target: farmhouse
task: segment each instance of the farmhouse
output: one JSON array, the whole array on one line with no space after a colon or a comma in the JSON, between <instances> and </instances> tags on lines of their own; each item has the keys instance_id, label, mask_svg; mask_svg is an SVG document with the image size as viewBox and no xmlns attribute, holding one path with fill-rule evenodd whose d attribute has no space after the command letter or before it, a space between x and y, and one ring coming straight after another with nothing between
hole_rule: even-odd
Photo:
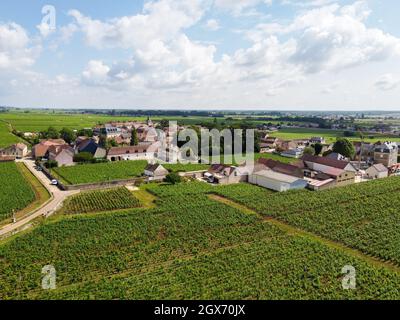
<instances>
[{"instance_id":1,"label":"farmhouse","mask_svg":"<svg viewBox=\"0 0 400 320\"><path fill-rule=\"evenodd\" d=\"M302 169L296 166L288 164L283 163L275 160L269 159L264 159L262 158L257 161L257 164L261 164L265 166L264 169L266 169L267 168L279 173L290 175L296 177L301 178L305 177Z\"/></svg>"},{"instance_id":2,"label":"farmhouse","mask_svg":"<svg viewBox=\"0 0 400 320\"><path fill-rule=\"evenodd\" d=\"M76 147L76 150L78 153L85 152L92 154L94 158L98 159L105 158L106 156L106 149L102 148L96 143L94 139L86 139L78 144Z\"/></svg>"},{"instance_id":3,"label":"farmhouse","mask_svg":"<svg viewBox=\"0 0 400 320\"><path fill-rule=\"evenodd\" d=\"M49 146L47 154L47 158L52 161L57 161L58 165L61 166L71 166L75 163L73 162L74 154L74 149L67 145L57 145L55 146Z\"/></svg>"},{"instance_id":4,"label":"farmhouse","mask_svg":"<svg viewBox=\"0 0 400 320\"><path fill-rule=\"evenodd\" d=\"M323 144L325 144L325 138L323 137L311 137L309 141L312 144L318 143Z\"/></svg>"},{"instance_id":5,"label":"farmhouse","mask_svg":"<svg viewBox=\"0 0 400 320\"><path fill-rule=\"evenodd\" d=\"M114 147L110 149L107 155L107 159L111 161L136 160L146 160L153 161L157 157L157 153L159 148L159 143L146 143L144 144L139 144L138 146L120 147Z\"/></svg>"},{"instance_id":6,"label":"farmhouse","mask_svg":"<svg viewBox=\"0 0 400 320\"><path fill-rule=\"evenodd\" d=\"M13 156L18 159L20 159L24 157L28 154L28 146L23 143L16 143L18 144L14 144L7 148L1 149L0 150L0 156Z\"/></svg>"},{"instance_id":7,"label":"farmhouse","mask_svg":"<svg viewBox=\"0 0 400 320\"><path fill-rule=\"evenodd\" d=\"M388 177L389 173L389 171L387 167L386 168L383 164L377 163L379 164L375 164L366 170L366 174L368 178L373 179L379 179Z\"/></svg>"},{"instance_id":8,"label":"farmhouse","mask_svg":"<svg viewBox=\"0 0 400 320\"><path fill-rule=\"evenodd\" d=\"M165 178L168 173L169 173L167 169L166 169L160 164L149 164L145 169L144 174L152 180L161 180Z\"/></svg>"},{"instance_id":9,"label":"farmhouse","mask_svg":"<svg viewBox=\"0 0 400 320\"><path fill-rule=\"evenodd\" d=\"M355 183L355 175L357 171L354 167L350 162L332 159L326 157L322 157L314 156L306 154L302 158L305 175L310 178L318 180L326 180L332 177L336 182L336 186L342 186L350 184Z\"/></svg>"},{"instance_id":10,"label":"farmhouse","mask_svg":"<svg viewBox=\"0 0 400 320\"><path fill-rule=\"evenodd\" d=\"M298 159L299 158L303 155L303 149L296 148L294 149L290 149L285 151L281 153L281 156L285 157Z\"/></svg>"},{"instance_id":11,"label":"farmhouse","mask_svg":"<svg viewBox=\"0 0 400 320\"><path fill-rule=\"evenodd\" d=\"M254 184L260 186L280 192L292 190L297 189L305 189L308 183L306 180L296 177L281 173L268 169L265 170L257 171L250 174L248 179L249 183Z\"/></svg>"},{"instance_id":12,"label":"farmhouse","mask_svg":"<svg viewBox=\"0 0 400 320\"><path fill-rule=\"evenodd\" d=\"M248 177L248 173L243 170L244 168L240 168L232 166L220 164L213 164L205 175L211 182L219 184L233 184L241 182L246 182Z\"/></svg>"},{"instance_id":13,"label":"farmhouse","mask_svg":"<svg viewBox=\"0 0 400 320\"><path fill-rule=\"evenodd\" d=\"M382 164L387 167L390 167L394 165L398 162L398 154L399 150L397 144L393 142L386 142L384 143L380 143L375 145L374 154L374 163L378 163Z\"/></svg>"},{"instance_id":14,"label":"farmhouse","mask_svg":"<svg viewBox=\"0 0 400 320\"><path fill-rule=\"evenodd\" d=\"M62 139L50 139L52 140L47 140L43 141L36 145L32 148L32 155L34 159L37 159L44 158L46 155L50 146L53 146L66 145L66 142Z\"/></svg>"}]
</instances>

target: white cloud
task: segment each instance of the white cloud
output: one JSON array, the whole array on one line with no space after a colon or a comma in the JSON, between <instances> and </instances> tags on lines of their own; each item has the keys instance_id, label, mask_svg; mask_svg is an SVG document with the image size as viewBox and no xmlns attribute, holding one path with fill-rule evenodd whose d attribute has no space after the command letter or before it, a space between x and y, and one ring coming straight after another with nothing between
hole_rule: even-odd
<instances>
[{"instance_id":1,"label":"white cloud","mask_svg":"<svg viewBox=\"0 0 400 320\"><path fill-rule=\"evenodd\" d=\"M234 0L236 1L228 0L215 0L215 4L214 2L215 7L229 12L234 16L239 16L243 15L256 14L257 12L253 10L256 7L261 4L270 5L272 4L272 0Z\"/></svg>"},{"instance_id":2,"label":"white cloud","mask_svg":"<svg viewBox=\"0 0 400 320\"><path fill-rule=\"evenodd\" d=\"M396 89L400 84L400 78L395 76L394 75L389 73L390 74L385 74L380 77L379 78L375 83L375 87L380 90L384 91L388 91Z\"/></svg>"},{"instance_id":3,"label":"white cloud","mask_svg":"<svg viewBox=\"0 0 400 320\"><path fill-rule=\"evenodd\" d=\"M20 68L30 66L34 64L35 60L40 52L40 46L31 47L31 42L26 31L19 25L15 23L9 23L7 24L0 24L0 69L8 69L16 71Z\"/></svg>"},{"instance_id":4,"label":"white cloud","mask_svg":"<svg viewBox=\"0 0 400 320\"><path fill-rule=\"evenodd\" d=\"M205 25L205 28L212 31L216 31L216 30L220 29L220 25L218 21L215 19L211 19L207 20L207 21Z\"/></svg>"}]
</instances>

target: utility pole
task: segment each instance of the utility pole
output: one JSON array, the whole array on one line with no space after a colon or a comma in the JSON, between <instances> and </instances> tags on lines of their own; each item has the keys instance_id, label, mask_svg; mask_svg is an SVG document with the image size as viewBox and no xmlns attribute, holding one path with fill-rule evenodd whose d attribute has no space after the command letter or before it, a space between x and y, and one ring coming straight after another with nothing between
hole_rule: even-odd
<instances>
[{"instance_id":1,"label":"utility pole","mask_svg":"<svg viewBox=\"0 0 400 320\"><path fill-rule=\"evenodd\" d=\"M359 164L359 169L361 172L361 162L363 149L364 137L363 133L361 129L358 129L359 133L360 133L361 143L360 149Z\"/></svg>"},{"instance_id":2,"label":"utility pole","mask_svg":"<svg viewBox=\"0 0 400 320\"><path fill-rule=\"evenodd\" d=\"M14 225L17 221L15 213L15 211L13 208L12 215L12 222Z\"/></svg>"}]
</instances>

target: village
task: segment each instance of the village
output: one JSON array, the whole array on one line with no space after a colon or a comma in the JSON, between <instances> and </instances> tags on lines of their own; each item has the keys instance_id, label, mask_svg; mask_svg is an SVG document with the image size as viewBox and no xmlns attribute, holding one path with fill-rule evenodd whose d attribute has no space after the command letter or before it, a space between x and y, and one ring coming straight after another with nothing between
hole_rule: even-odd
<instances>
[{"instance_id":1,"label":"village","mask_svg":"<svg viewBox=\"0 0 400 320\"><path fill-rule=\"evenodd\" d=\"M400 154L400 143L387 141L374 143L366 143L359 141L350 142L344 138L335 143L327 143L322 136L299 139L286 140L274 137L273 132L261 130L260 135L259 153L255 155L254 161L245 161L234 165L217 162L211 162L208 169L178 173L183 177L194 179L213 184L232 184L246 182L279 192L305 188L316 191L387 177L400 174L400 165L398 161ZM31 158L36 162L38 169L61 167L108 162L131 161L147 161L148 165L142 174L149 181L163 181L169 172L163 165L180 161L180 150L172 141L171 132L168 126L161 127L149 118L145 121L111 122L83 130L86 135L81 135L77 133L45 139L38 139L34 133L24 133L30 138L35 138L37 143L29 150L27 144L21 142L0 150L0 162L15 161L16 159ZM336 150L344 143L351 143L352 154L342 154ZM157 128L166 134L160 136L157 132ZM57 185L58 181L52 178L52 183ZM186 129L181 126L174 131ZM200 163L199 158L194 161Z\"/></svg>"}]
</instances>

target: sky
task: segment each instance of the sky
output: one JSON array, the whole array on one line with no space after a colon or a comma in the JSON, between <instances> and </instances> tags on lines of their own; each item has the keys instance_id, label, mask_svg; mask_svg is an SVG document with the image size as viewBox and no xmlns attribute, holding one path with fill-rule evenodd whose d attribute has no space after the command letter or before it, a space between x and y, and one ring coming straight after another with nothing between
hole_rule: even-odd
<instances>
[{"instance_id":1,"label":"sky","mask_svg":"<svg viewBox=\"0 0 400 320\"><path fill-rule=\"evenodd\" d=\"M155 0L149 1L133 0L59 0L47 1L5 0L0 2L0 105L22 107L134 109L164 109L295 110L400 110L400 4L399 0L336 0Z\"/></svg>"}]
</instances>

